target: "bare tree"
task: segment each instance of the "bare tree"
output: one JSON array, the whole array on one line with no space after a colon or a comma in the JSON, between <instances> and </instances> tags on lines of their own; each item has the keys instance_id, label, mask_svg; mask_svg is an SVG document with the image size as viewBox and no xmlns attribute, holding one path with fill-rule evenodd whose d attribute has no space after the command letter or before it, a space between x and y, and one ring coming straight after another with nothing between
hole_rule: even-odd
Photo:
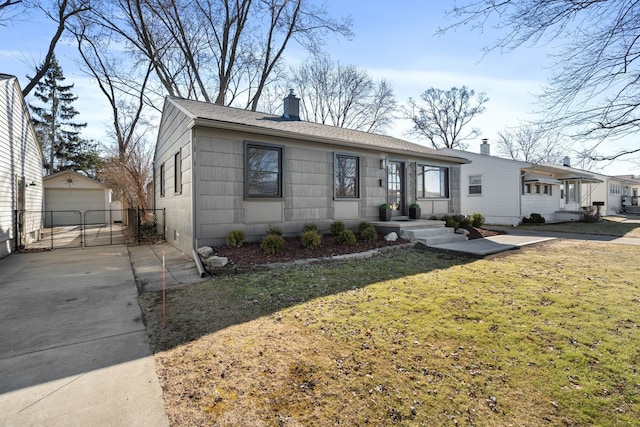
<instances>
[{"instance_id":1,"label":"bare tree","mask_svg":"<svg viewBox=\"0 0 640 427\"><path fill-rule=\"evenodd\" d=\"M434 148L464 148L463 141L478 136L480 132L474 127L467 133L463 133L473 118L485 110L484 105L489 99L484 92L478 94L464 86L460 88L453 87L449 90L431 88L422 93L420 102L410 98L406 106L401 109L405 118L411 120L413 127L410 132L415 135L428 139Z\"/></svg>"},{"instance_id":2,"label":"bare tree","mask_svg":"<svg viewBox=\"0 0 640 427\"><path fill-rule=\"evenodd\" d=\"M90 10L90 0L55 0L50 8L46 7L38 2L38 7L42 9L47 16L57 23L57 27L55 32L50 41L49 46L41 67L37 68L36 73L23 90L23 96L27 96L44 76L49 68L55 52L55 48L61 37L65 29L67 22L73 17Z\"/></svg>"},{"instance_id":3,"label":"bare tree","mask_svg":"<svg viewBox=\"0 0 640 427\"><path fill-rule=\"evenodd\" d=\"M367 71L353 66L344 66L331 60L325 56L317 56L312 60L304 63L292 71L290 85L300 95L302 107L301 112L302 116L305 120L369 132L381 132L391 123L396 105L393 90L385 80L375 82Z\"/></svg>"},{"instance_id":4,"label":"bare tree","mask_svg":"<svg viewBox=\"0 0 640 427\"><path fill-rule=\"evenodd\" d=\"M152 158L144 137L151 127L143 112L146 104L145 99L146 88L149 81L153 65L149 62L138 63L138 67L132 67L128 63L124 69L120 58L109 52L108 45L110 41L109 32L105 33L103 27L84 17L79 17L69 29L75 35L78 51L82 60L81 68L95 80L111 107L112 121L110 135L115 147L111 150L113 154L106 161L100 177L112 187L122 201L130 206L145 207L146 203L145 193L147 184L151 177Z\"/></svg>"},{"instance_id":5,"label":"bare tree","mask_svg":"<svg viewBox=\"0 0 640 427\"><path fill-rule=\"evenodd\" d=\"M640 20L640 3L634 0L604 1L585 0L581 1L551 0L472 0L462 6L453 8L448 14L455 22L443 31L465 25L481 31L491 22L501 33L496 43L486 49L510 50L523 46L551 43L561 46L553 57L552 67L555 72L547 87L540 96L541 103L545 106L549 125L574 129L573 136L594 141L593 151L609 138L636 133L640 128L640 91L638 83L640 79ZM601 157L611 159L640 151L640 147Z\"/></svg>"},{"instance_id":6,"label":"bare tree","mask_svg":"<svg viewBox=\"0 0 640 427\"><path fill-rule=\"evenodd\" d=\"M513 129L508 129L498 133L499 137L497 144L498 152L504 156L514 160L523 161L535 164L546 163L556 163L560 162L566 153L563 153L564 146L561 139L560 134L554 131L549 131L540 126L523 126Z\"/></svg>"},{"instance_id":7,"label":"bare tree","mask_svg":"<svg viewBox=\"0 0 640 427\"><path fill-rule=\"evenodd\" d=\"M111 0L94 11L94 20L124 40L138 59L150 63L162 89L157 92L227 105L240 102L240 94L245 97L244 106L255 110L266 85L278 70L285 50L292 40L311 50L316 49L322 42L322 36L328 32L351 36L349 20L338 21L329 17L325 9L305 0L137 0Z\"/></svg>"}]
</instances>

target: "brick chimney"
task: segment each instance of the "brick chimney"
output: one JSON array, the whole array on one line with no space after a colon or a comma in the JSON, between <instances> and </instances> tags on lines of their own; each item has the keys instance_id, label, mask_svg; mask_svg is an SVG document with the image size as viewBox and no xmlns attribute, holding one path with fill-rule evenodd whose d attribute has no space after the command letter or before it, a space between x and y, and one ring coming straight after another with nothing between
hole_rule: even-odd
<instances>
[{"instance_id":1,"label":"brick chimney","mask_svg":"<svg viewBox=\"0 0 640 427\"><path fill-rule=\"evenodd\" d=\"M295 120L300 121L299 107L299 103L300 99L295 96L293 89L290 89L290 92L288 96L284 98L284 113L283 118L290 120Z\"/></svg>"},{"instance_id":2,"label":"brick chimney","mask_svg":"<svg viewBox=\"0 0 640 427\"><path fill-rule=\"evenodd\" d=\"M487 138L483 138L481 141L482 143L480 147L480 153L486 155L490 155L490 145Z\"/></svg>"}]
</instances>

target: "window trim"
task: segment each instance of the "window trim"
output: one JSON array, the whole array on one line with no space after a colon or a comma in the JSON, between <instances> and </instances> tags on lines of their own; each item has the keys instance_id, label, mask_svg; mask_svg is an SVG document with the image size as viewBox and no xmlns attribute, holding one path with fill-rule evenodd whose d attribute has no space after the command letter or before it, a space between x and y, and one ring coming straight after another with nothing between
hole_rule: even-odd
<instances>
[{"instance_id":1,"label":"window trim","mask_svg":"<svg viewBox=\"0 0 640 427\"><path fill-rule=\"evenodd\" d=\"M174 156L174 195L178 195L182 194L182 163L181 148Z\"/></svg>"},{"instance_id":2,"label":"window trim","mask_svg":"<svg viewBox=\"0 0 640 427\"><path fill-rule=\"evenodd\" d=\"M475 174L473 175L468 175L468 184L467 189L469 197L470 196L481 196L483 195L482 188L483 187L482 180L482 175L480 174ZM479 178L480 182L480 184L471 184L472 178ZM479 192L471 192L471 187L479 187Z\"/></svg>"},{"instance_id":3,"label":"window trim","mask_svg":"<svg viewBox=\"0 0 640 427\"><path fill-rule=\"evenodd\" d=\"M159 190L160 194L160 197L165 197L166 188L165 187L166 183L165 182L165 163L160 164L159 173L159 182L160 186Z\"/></svg>"},{"instance_id":4,"label":"window trim","mask_svg":"<svg viewBox=\"0 0 640 427\"><path fill-rule=\"evenodd\" d=\"M417 199L431 200L442 199L449 199L451 191L451 178L450 167L426 163L420 163L416 162L416 185L415 190ZM438 196L431 196L425 195L426 189L424 178L425 167L433 170L437 169L441 175L444 171L444 178L443 180L445 185L444 192L444 196L441 191ZM422 171L422 194L419 193L420 175L420 171Z\"/></svg>"},{"instance_id":5,"label":"window trim","mask_svg":"<svg viewBox=\"0 0 640 427\"><path fill-rule=\"evenodd\" d=\"M339 200L354 200L360 198L360 183L361 179L360 177L361 173L360 168L361 161L360 160L360 156L352 153L334 152L333 159L334 159L333 172L333 189L334 199ZM355 190L355 196L348 196L338 195L337 192L336 180L337 178L337 168L338 158L355 159L356 163Z\"/></svg>"},{"instance_id":6,"label":"window trim","mask_svg":"<svg viewBox=\"0 0 640 427\"><path fill-rule=\"evenodd\" d=\"M284 165L285 145L272 144L254 141L244 141L244 146L243 153L244 157L243 162L244 188L244 199L261 200L280 200L284 199L284 176L285 170ZM263 195L249 194L250 185L249 184L249 174L248 155L250 148L258 148L278 151L278 175L277 179L278 193L277 195Z\"/></svg>"}]
</instances>

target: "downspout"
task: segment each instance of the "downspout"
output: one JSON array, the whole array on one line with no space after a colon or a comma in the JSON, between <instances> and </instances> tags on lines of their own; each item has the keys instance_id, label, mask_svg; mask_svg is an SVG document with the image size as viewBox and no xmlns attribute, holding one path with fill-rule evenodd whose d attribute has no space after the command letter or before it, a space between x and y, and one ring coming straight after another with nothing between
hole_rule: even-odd
<instances>
[{"instance_id":1,"label":"downspout","mask_svg":"<svg viewBox=\"0 0 640 427\"><path fill-rule=\"evenodd\" d=\"M201 278L205 277L206 273L203 265L197 250L198 243L197 234L197 219L196 200L198 181L196 176L197 164L195 133L195 127L191 127L190 132L191 156L193 160L191 168L192 174L191 179L192 183L191 188L192 214L192 256Z\"/></svg>"}]
</instances>

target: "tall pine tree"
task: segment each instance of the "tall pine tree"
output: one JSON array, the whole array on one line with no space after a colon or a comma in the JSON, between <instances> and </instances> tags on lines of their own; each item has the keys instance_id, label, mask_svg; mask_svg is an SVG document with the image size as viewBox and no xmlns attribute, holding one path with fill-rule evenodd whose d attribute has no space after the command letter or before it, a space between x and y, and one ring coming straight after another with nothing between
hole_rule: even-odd
<instances>
[{"instance_id":1,"label":"tall pine tree","mask_svg":"<svg viewBox=\"0 0 640 427\"><path fill-rule=\"evenodd\" d=\"M73 118L79 114L72 104L79 98L72 93L73 85L63 85L65 78L61 68L54 56L44 78L37 84L34 97L41 102L41 106L30 104L33 123L45 155L45 168L48 175L64 169L70 169L82 172L88 176L94 177L101 163L96 144L92 141L81 138L80 131L87 124L74 122Z\"/></svg>"}]
</instances>

